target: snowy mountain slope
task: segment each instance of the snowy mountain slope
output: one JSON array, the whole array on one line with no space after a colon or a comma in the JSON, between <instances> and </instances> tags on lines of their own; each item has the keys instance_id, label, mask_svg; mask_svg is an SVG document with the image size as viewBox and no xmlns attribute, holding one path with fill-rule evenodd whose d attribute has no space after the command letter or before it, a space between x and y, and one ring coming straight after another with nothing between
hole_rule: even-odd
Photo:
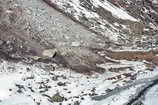
<instances>
[{"instance_id":1,"label":"snowy mountain slope","mask_svg":"<svg viewBox=\"0 0 158 105\"><path fill-rule=\"evenodd\" d=\"M121 44L125 46L130 46L134 43L135 46L140 47L144 47L143 44L146 43L150 43L146 40L155 38L156 39L156 40L150 42L157 45L157 38L154 37L156 37L157 31L156 18L156 7L155 5L155 9L150 9L154 7L151 5L146 5L148 6L143 5L143 3L147 4L146 1L135 0L131 1L121 0L78 0L75 1L69 0L62 1L64 0L42 0L44 1L53 7L60 11L61 11L76 21L87 27L92 31L105 37L108 38L116 43ZM147 15L152 15L151 11L155 11L153 17L154 15L154 19L153 19ZM143 8L147 8L146 10L150 12L144 12ZM142 38L142 40L138 39Z\"/></svg>"},{"instance_id":2,"label":"snowy mountain slope","mask_svg":"<svg viewBox=\"0 0 158 105\"><path fill-rule=\"evenodd\" d=\"M147 27L148 23L144 26L145 21L140 22L141 18L137 18L125 10L124 6L116 4L112 2L103 0L64 0L66 1L58 0L47 1L37 0L6 0L4 1L0 0L0 79L0 105L53 105L111 105L127 105L138 104L139 102L150 103L148 100L142 100L141 97L149 97L151 96L145 95L149 88L157 84L158 79L157 78L158 73L157 68L157 51L155 50L157 47L155 43L157 39L156 34L152 31L156 31L156 27L150 28L154 25ZM55 10L52 6L59 9L65 13L75 21L73 21L67 17L66 17L60 12ZM46 55L53 55L53 57L49 57L43 56L43 51L48 53ZM81 23L88 28L92 31L87 30L77 23ZM133 39L137 39L142 43L134 43ZM143 33L146 31L151 32L152 33ZM50 52L48 51L55 51L55 53ZM118 14L119 11L122 14Z\"/></svg>"},{"instance_id":3,"label":"snowy mountain slope","mask_svg":"<svg viewBox=\"0 0 158 105\"><path fill-rule=\"evenodd\" d=\"M117 43L120 36L118 32L119 31L114 25L115 21L117 24L117 20L128 21L126 20L133 21L139 21L134 18L121 9L117 7L116 7L108 2L103 2L98 0L94 1L86 1L78 0L74 1L68 0L62 1L64 0L43 0L45 1L56 8L59 9L72 18L77 21L86 26L91 30L97 33L98 34L100 34L105 37L115 41ZM110 23L111 22L113 23Z\"/></svg>"}]
</instances>

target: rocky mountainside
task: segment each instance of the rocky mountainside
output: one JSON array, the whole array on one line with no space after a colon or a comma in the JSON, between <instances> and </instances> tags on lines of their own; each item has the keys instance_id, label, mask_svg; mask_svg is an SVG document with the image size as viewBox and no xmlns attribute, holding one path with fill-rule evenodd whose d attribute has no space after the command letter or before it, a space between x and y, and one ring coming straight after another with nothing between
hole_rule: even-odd
<instances>
[{"instance_id":1,"label":"rocky mountainside","mask_svg":"<svg viewBox=\"0 0 158 105\"><path fill-rule=\"evenodd\" d=\"M158 70L157 66L158 62L158 51L157 47L158 41L158 8L158 4L157 0L74 0L0 0L0 85L0 105L81 105L157 105L157 92ZM152 100L148 98L152 96Z\"/></svg>"},{"instance_id":2,"label":"rocky mountainside","mask_svg":"<svg viewBox=\"0 0 158 105\"><path fill-rule=\"evenodd\" d=\"M62 11L64 13L74 20L80 23L86 27L90 30L100 35L105 39L109 39L108 41L116 43L120 45L127 46L132 46L131 43L132 41L134 44L134 46L140 47L144 48L144 44L146 40L151 39L155 39L154 41L152 40L151 43L157 44L157 22L157 15L158 17L157 8L157 2L155 1L143 0L134 0L130 1L124 0L73 0L75 1L67 0L66 1L60 0L42 0L44 1L50 5L58 10ZM145 43L149 43L148 41Z\"/></svg>"}]
</instances>

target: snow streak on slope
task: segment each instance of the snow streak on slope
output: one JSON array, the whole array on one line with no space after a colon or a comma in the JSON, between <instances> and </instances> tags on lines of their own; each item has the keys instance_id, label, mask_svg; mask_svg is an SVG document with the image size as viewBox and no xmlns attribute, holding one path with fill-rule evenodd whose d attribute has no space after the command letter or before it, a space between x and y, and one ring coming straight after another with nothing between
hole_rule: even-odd
<instances>
[{"instance_id":1,"label":"snow streak on slope","mask_svg":"<svg viewBox=\"0 0 158 105\"><path fill-rule=\"evenodd\" d=\"M73 13L78 20L80 15L81 17L83 13L86 17L90 18L94 18L99 16L95 13L90 11L88 11L83 7L79 4L82 4L82 0L50 0L51 3L55 3L61 8L66 9L65 11L68 13ZM107 10L112 13L112 15L117 17L118 18L123 19L127 19L132 21L136 21L138 20L128 14L123 10L113 5L109 2L105 0L104 2L100 0L86 0L86 2L92 3L93 6L98 7L102 7L106 9ZM65 8L65 5L70 6L67 8Z\"/></svg>"},{"instance_id":2,"label":"snow streak on slope","mask_svg":"<svg viewBox=\"0 0 158 105\"><path fill-rule=\"evenodd\" d=\"M101 0L92 0L94 6L95 5L97 7L101 6L102 7L111 12L113 16L117 16L116 17L121 19L134 21L138 21L138 20L128 14L128 13L121 9L113 5L109 2L105 0L104 1L103 3Z\"/></svg>"},{"instance_id":3,"label":"snow streak on slope","mask_svg":"<svg viewBox=\"0 0 158 105\"><path fill-rule=\"evenodd\" d=\"M87 10L85 8L80 6L80 1L78 0L48 0L52 3L54 3L58 6L59 6L60 9L64 9L66 13L72 14L78 21L80 16L85 15L85 17L90 18L98 18L99 17L96 13L88 11L87 13Z\"/></svg>"}]
</instances>

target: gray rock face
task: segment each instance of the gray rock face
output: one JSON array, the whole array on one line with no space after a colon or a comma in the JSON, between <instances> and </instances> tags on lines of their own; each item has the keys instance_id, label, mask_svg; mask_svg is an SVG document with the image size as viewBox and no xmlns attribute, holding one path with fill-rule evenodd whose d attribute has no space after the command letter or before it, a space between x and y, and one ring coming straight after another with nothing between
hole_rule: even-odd
<instances>
[{"instance_id":1,"label":"gray rock face","mask_svg":"<svg viewBox=\"0 0 158 105\"><path fill-rule=\"evenodd\" d=\"M30 58L35 60L42 59L51 59L58 64L62 64L67 67L78 71L79 72L99 71L99 68L95 65L104 59L99 56L99 55L89 50L89 48L105 48L105 41L97 35L88 31L83 27L74 22L70 19L66 17L59 12L52 8L48 6L45 2L36 0L18 0L14 1L6 0L1 7L2 9L1 13L4 18L0 18L5 22L1 22L1 26L0 30L2 34L0 36L2 41L6 43L12 43L10 44L2 45L2 51L8 54L8 56L24 58ZM56 49L57 55L54 57L55 53L51 53ZM78 42L80 45L74 45L74 42ZM14 17L10 15L14 14ZM8 18L12 17L12 19Z\"/></svg>"}]
</instances>

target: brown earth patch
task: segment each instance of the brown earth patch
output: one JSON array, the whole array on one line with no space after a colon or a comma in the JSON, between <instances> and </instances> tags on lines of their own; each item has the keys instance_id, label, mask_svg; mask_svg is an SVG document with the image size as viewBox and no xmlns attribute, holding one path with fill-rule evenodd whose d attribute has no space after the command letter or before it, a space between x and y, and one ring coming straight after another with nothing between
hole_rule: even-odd
<instances>
[{"instance_id":1,"label":"brown earth patch","mask_svg":"<svg viewBox=\"0 0 158 105\"><path fill-rule=\"evenodd\" d=\"M142 61L145 60L149 62L151 62L155 64L158 64L158 55L157 57L158 53L158 50L153 50L155 51L121 51L115 52L117 51L113 52L115 51L108 51L107 55L111 58L113 59L120 60L128 60L133 61L138 60Z\"/></svg>"}]
</instances>

